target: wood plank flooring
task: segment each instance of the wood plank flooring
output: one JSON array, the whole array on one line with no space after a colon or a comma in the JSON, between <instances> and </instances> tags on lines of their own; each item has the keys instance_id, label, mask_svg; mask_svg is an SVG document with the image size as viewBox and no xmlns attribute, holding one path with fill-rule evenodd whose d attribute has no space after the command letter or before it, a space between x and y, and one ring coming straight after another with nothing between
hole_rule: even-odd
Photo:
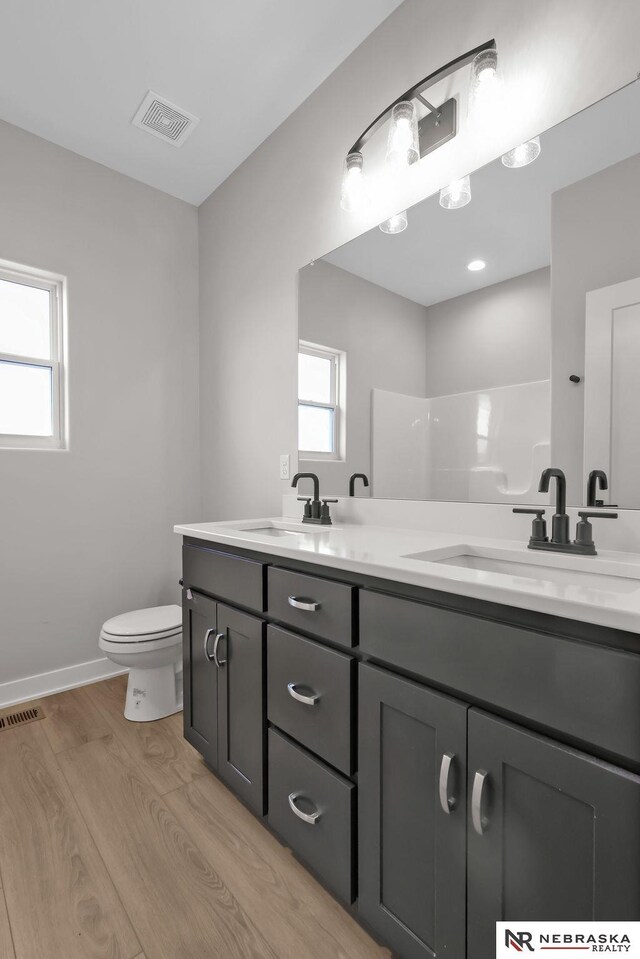
<instances>
[{"instance_id":1,"label":"wood plank flooring","mask_svg":"<svg viewBox=\"0 0 640 959\"><path fill-rule=\"evenodd\" d=\"M43 721L0 732L0 959L382 959L390 954L378 946L286 850L206 768L195 751L182 739L180 715L149 724L128 723L123 716L125 677L118 678L40 700L47 714Z\"/></svg>"}]
</instances>

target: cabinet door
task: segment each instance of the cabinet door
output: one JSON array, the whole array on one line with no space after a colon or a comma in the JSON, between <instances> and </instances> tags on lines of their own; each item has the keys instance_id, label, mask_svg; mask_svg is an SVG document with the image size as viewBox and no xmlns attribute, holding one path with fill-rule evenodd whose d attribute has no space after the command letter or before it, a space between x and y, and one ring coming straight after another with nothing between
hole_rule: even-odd
<instances>
[{"instance_id":1,"label":"cabinet door","mask_svg":"<svg viewBox=\"0 0 640 959\"><path fill-rule=\"evenodd\" d=\"M469 730L468 951L469 959L493 959L495 952L495 922L512 920L537 921L613 921L640 920L640 777L474 709L469 711Z\"/></svg>"},{"instance_id":2,"label":"cabinet door","mask_svg":"<svg viewBox=\"0 0 640 959\"><path fill-rule=\"evenodd\" d=\"M218 677L218 773L241 798L259 814L264 814L264 772L266 724L265 625L261 620L218 603L218 629L222 636L218 649L219 672Z\"/></svg>"},{"instance_id":3,"label":"cabinet door","mask_svg":"<svg viewBox=\"0 0 640 959\"><path fill-rule=\"evenodd\" d=\"M211 768L217 768L218 705L217 682L217 671L212 658L217 626L216 603L195 591L188 599L188 591L184 589L183 602L183 654L184 710L183 714L184 736L200 753Z\"/></svg>"},{"instance_id":4,"label":"cabinet door","mask_svg":"<svg viewBox=\"0 0 640 959\"><path fill-rule=\"evenodd\" d=\"M403 959L418 959L446 954L454 959L464 958L465 938L466 766L466 705L378 668L359 666L359 912L366 923Z\"/></svg>"}]
</instances>

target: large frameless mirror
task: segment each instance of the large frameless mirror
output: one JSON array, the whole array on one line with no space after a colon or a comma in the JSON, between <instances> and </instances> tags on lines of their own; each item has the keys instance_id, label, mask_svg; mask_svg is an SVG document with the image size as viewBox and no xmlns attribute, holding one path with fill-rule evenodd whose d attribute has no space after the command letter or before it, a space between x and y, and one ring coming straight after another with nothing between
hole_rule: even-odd
<instances>
[{"instance_id":1,"label":"large frameless mirror","mask_svg":"<svg viewBox=\"0 0 640 959\"><path fill-rule=\"evenodd\" d=\"M411 208L397 223L388 221L301 270L299 287L299 465L320 475L323 494L346 494L352 473L366 473L370 487L358 486L358 496L517 504L549 501L537 488L541 471L550 464L566 469L570 504L585 503L586 474L594 468L606 471L610 488L598 491L598 504L640 509L640 116L640 86L636 82Z\"/></svg>"}]
</instances>

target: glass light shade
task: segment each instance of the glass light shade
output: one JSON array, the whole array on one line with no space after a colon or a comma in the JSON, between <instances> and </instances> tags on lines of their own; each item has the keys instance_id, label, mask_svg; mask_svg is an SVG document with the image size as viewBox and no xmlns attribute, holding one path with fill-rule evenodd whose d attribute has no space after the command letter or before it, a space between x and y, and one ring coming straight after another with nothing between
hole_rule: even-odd
<instances>
[{"instance_id":1,"label":"glass light shade","mask_svg":"<svg viewBox=\"0 0 640 959\"><path fill-rule=\"evenodd\" d=\"M471 201L471 188L470 177L468 175L460 179L454 181L440 191L440 195L439 200L440 206L446 209L458 209L463 207Z\"/></svg>"},{"instance_id":2,"label":"glass light shade","mask_svg":"<svg viewBox=\"0 0 640 959\"><path fill-rule=\"evenodd\" d=\"M356 212L365 208L369 200L367 189L366 180L363 168L363 157L361 153L356 152L348 155L345 160L341 194L341 208L347 212Z\"/></svg>"},{"instance_id":3,"label":"glass light shade","mask_svg":"<svg viewBox=\"0 0 640 959\"><path fill-rule=\"evenodd\" d=\"M396 214L380 224L379 227L382 232L388 234L395 234L400 233L406 229L408 225L408 218L406 210Z\"/></svg>"},{"instance_id":4,"label":"glass light shade","mask_svg":"<svg viewBox=\"0 0 640 959\"><path fill-rule=\"evenodd\" d=\"M477 119L481 121L488 120L494 113L500 105L502 90L501 80L498 69L498 58L496 49L491 49L480 52L474 59L471 68L471 79L469 99L469 112Z\"/></svg>"},{"instance_id":5,"label":"glass light shade","mask_svg":"<svg viewBox=\"0 0 640 959\"><path fill-rule=\"evenodd\" d=\"M407 100L393 106L388 136L386 158L387 163L400 168L404 168L416 162L420 156L419 148L418 123L415 105Z\"/></svg>"},{"instance_id":6,"label":"glass light shade","mask_svg":"<svg viewBox=\"0 0 640 959\"><path fill-rule=\"evenodd\" d=\"M502 156L502 162L505 167L512 168L519 168L527 165L534 161L539 155L541 151L541 145L539 135L530 140L526 141L513 149Z\"/></svg>"}]
</instances>

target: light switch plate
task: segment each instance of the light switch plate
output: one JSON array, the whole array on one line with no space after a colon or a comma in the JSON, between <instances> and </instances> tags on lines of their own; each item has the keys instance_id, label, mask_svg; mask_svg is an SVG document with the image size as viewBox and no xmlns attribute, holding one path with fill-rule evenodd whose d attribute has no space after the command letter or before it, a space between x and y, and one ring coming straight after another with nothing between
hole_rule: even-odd
<instances>
[{"instance_id":1,"label":"light switch plate","mask_svg":"<svg viewBox=\"0 0 640 959\"><path fill-rule=\"evenodd\" d=\"M280 454L280 479L285 480L290 479L290 458L289 454Z\"/></svg>"}]
</instances>

